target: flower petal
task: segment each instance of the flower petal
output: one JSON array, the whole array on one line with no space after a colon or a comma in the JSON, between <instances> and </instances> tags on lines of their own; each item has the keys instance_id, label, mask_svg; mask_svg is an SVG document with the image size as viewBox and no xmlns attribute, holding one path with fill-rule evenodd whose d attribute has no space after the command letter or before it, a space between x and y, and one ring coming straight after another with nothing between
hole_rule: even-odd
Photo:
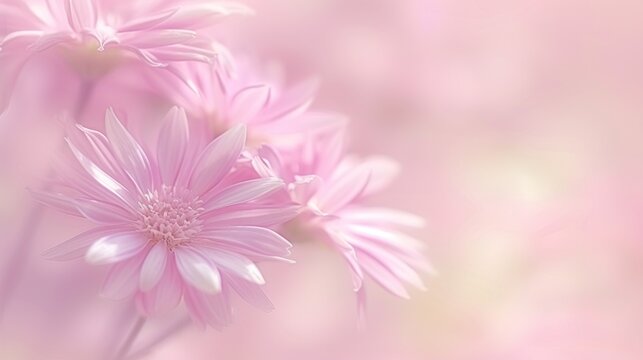
<instances>
[{"instance_id":1,"label":"flower petal","mask_svg":"<svg viewBox=\"0 0 643 360\"><path fill-rule=\"evenodd\" d=\"M64 4L68 22L70 26L74 31L79 32L95 26L97 21L96 6L93 0L66 0Z\"/></svg>"},{"instance_id":2,"label":"flower petal","mask_svg":"<svg viewBox=\"0 0 643 360\"><path fill-rule=\"evenodd\" d=\"M233 185L226 188L212 197L203 207L208 211L218 209L234 205L243 204L260 199L285 186L284 182L280 179L274 178L261 178L259 179L248 180Z\"/></svg>"},{"instance_id":3,"label":"flower petal","mask_svg":"<svg viewBox=\"0 0 643 360\"><path fill-rule=\"evenodd\" d=\"M344 227L346 231L352 234L370 239L394 248L398 248L421 249L426 245L420 241L401 232L382 228L377 226L356 224L346 224Z\"/></svg>"},{"instance_id":4,"label":"flower petal","mask_svg":"<svg viewBox=\"0 0 643 360\"><path fill-rule=\"evenodd\" d=\"M85 217L91 220L99 223L116 224L126 223L135 220L134 216L121 207L110 203L89 199L79 199L74 201L74 203L78 211Z\"/></svg>"},{"instance_id":5,"label":"flower petal","mask_svg":"<svg viewBox=\"0 0 643 360\"><path fill-rule=\"evenodd\" d=\"M228 111L228 117L237 123L247 123L259 114L269 103L271 96L271 89L269 86L260 84L248 87L242 89L233 96L231 100L230 107Z\"/></svg>"},{"instance_id":6,"label":"flower petal","mask_svg":"<svg viewBox=\"0 0 643 360\"><path fill-rule=\"evenodd\" d=\"M102 166L106 169L106 172L111 173L116 179L116 176L123 175L119 168L115 159L109 147L109 140L101 133L95 130L89 129L77 124L75 127L83 133L91 148L96 156L98 161L96 161L97 165Z\"/></svg>"},{"instance_id":7,"label":"flower petal","mask_svg":"<svg viewBox=\"0 0 643 360\"><path fill-rule=\"evenodd\" d=\"M173 256L168 256L166 267L161 278L155 287L148 292L138 293L137 302L143 313L150 315L154 315L166 312L172 309L178 305L181 299L183 288L182 280L178 272Z\"/></svg>"},{"instance_id":8,"label":"flower petal","mask_svg":"<svg viewBox=\"0 0 643 360\"><path fill-rule=\"evenodd\" d=\"M366 253L360 252L358 254L359 261L365 272L369 274L374 280L387 290L395 295L408 300L410 297L408 292L399 278L394 274L379 261Z\"/></svg>"},{"instance_id":9,"label":"flower petal","mask_svg":"<svg viewBox=\"0 0 643 360\"><path fill-rule=\"evenodd\" d=\"M220 18L236 14L241 15L250 15L254 13L252 9L240 3L230 2L208 2L210 3L191 4L182 6L176 14L159 26L165 28L172 28L176 27L183 28L187 27L192 28L196 28L210 25L214 23Z\"/></svg>"},{"instance_id":10,"label":"flower petal","mask_svg":"<svg viewBox=\"0 0 643 360\"><path fill-rule=\"evenodd\" d=\"M353 284L353 288L356 292L362 287L364 275L360 263L359 263L355 249L350 243L346 235L340 232L329 229L325 229L330 237L332 244L347 262L351 271L351 276Z\"/></svg>"},{"instance_id":11,"label":"flower petal","mask_svg":"<svg viewBox=\"0 0 643 360\"><path fill-rule=\"evenodd\" d=\"M199 250L219 268L231 274L242 278L253 283L261 285L266 284L262 274L254 262L244 256L229 252L208 248L203 248Z\"/></svg>"},{"instance_id":12,"label":"flower petal","mask_svg":"<svg viewBox=\"0 0 643 360\"><path fill-rule=\"evenodd\" d=\"M64 261L82 258L90 247L98 240L115 232L122 231L122 227L112 227L103 227L95 228L80 234L56 246L45 251L42 255L46 258L52 260Z\"/></svg>"},{"instance_id":13,"label":"flower petal","mask_svg":"<svg viewBox=\"0 0 643 360\"><path fill-rule=\"evenodd\" d=\"M34 51L43 51L55 46L61 43L71 41L73 36L67 31L62 32L54 33L46 35L41 36L38 40L29 46L28 49Z\"/></svg>"},{"instance_id":14,"label":"flower petal","mask_svg":"<svg viewBox=\"0 0 643 360\"><path fill-rule=\"evenodd\" d=\"M141 49L150 49L183 43L193 39L197 36L194 31L181 29L165 29L163 30L147 30L143 32L135 32L120 36L123 43Z\"/></svg>"},{"instance_id":15,"label":"flower petal","mask_svg":"<svg viewBox=\"0 0 643 360\"><path fill-rule=\"evenodd\" d=\"M194 168L190 182L190 187L195 194L203 194L220 182L228 173L237 160L245 144L246 136L246 128L242 125L238 125L223 134L210 143L202 153Z\"/></svg>"},{"instance_id":16,"label":"flower petal","mask_svg":"<svg viewBox=\"0 0 643 360\"><path fill-rule=\"evenodd\" d=\"M296 202L300 204L306 204L319 190L323 184L323 180L319 176L313 175L300 176L296 175L295 178L295 182L289 184L288 189L292 199Z\"/></svg>"},{"instance_id":17,"label":"flower petal","mask_svg":"<svg viewBox=\"0 0 643 360\"><path fill-rule=\"evenodd\" d=\"M148 291L154 287L161 279L165 271L167 260L168 250L162 242L158 242L150 251L147 255L142 266L139 281L139 287L141 291Z\"/></svg>"},{"instance_id":18,"label":"flower petal","mask_svg":"<svg viewBox=\"0 0 643 360\"><path fill-rule=\"evenodd\" d=\"M325 186L316 197L312 199L310 205L328 214L331 214L348 204L359 196L368 185L371 177L371 169L365 166L358 166L350 170L343 176L327 181Z\"/></svg>"},{"instance_id":19,"label":"flower petal","mask_svg":"<svg viewBox=\"0 0 643 360\"><path fill-rule=\"evenodd\" d=\"M367 246L354 244L357 252L367 254L390 271L390 273L397 277L398 279L410 284L421 290L426 290L426 287L423 281L415 270L400 258L393 253L381 247L371 245ZM360 256L358 253L358 259Z\"/></svg>"},{"instance_id":20,"label":"flower petal","mask_svg":"<svg viewBox=\"0 0 643 360\"><path fill-rule=\"evenodd\" d=\"M260 286L255 283L246 280L232 275L226 274L225 280L238 295L244 300L250 304L264 310L269 311L274 309L274 305L272 303L263 291Z\"/></svg>"},{"instance_id":21,"label":"flower petal","mask_svg":"<svg viewBox=\"0 0 643 360\"><path fill-rule=\"evenodd\" d=\"M193 320L198 323L203 325L208 324L215 328L220 328L229 324L232 318L232 311L227 292L223 291L214 295L203 293L194 288L186 287L184 295L186 306Z\"/></svg>"},{"instance_id":22,"label":"flower petal","mask_svg":"<svg viewBox=\"0 0 643 360\"><path fill-rule=\"evenodd\" d=\"M144 256L137 256L112 265L105 279L101 288L101 296L116 300L126 299L135 294L138 288L138 276Z\"/></svg>"},{"instance_id":23,"label":"flower petal","mask_svg":"<svg viewBox=\"0 0 643 360\"><path fill-rule=\"evenodd\" d=\"M154 14L148 17L142 17L130 22L128 22L124 25L119 27L118 30L120 33L134 31L139 31L151 28L161 24L168 19L174 15L179 10L175 8L169 10Z\"/></svg>"},{"instance_id":24,"label":"flower petal","mask_svg":"<svg viewBox=\"0 0 643 360\"><path fill-rule=\"evenodd\" d=\"M115 155L122 167L136 185L142 190L147 190L151 185L151 171L149 161L144 151L140 145L127 130L119 120L111 107L106 113L105 120L105 125L107 137L110 141Z\"/></svg>"},{"instance_id":25,"label":"flower petal","mask_svg":"<svg viewBox=\"0 0 643 360\"><path fill-rule=\"evenodd\" d=\"M157 146L157 152L158 164L164 184L169 185L174 185L183 161L189 141L189 129L185 110L181 108L173 107L168 113L163 121L164 125L160 132L159 139Z\"/></svg>"},{"instance_id":26,"label":"flower petal","mask_svg":"<svg viewBox=\"0 0 643 360\"><path fill-rule=\"evenodd\" d=\"M131 197L128 190L99 167L83 154L66 138L69 147L78 161L87 173L100 185L125 203L130 204L132 203Z\"/></svg>"},{"instance_id":27,"label":"flower petal","mask_svg":"<svg viewBox=\"0 0 643 360\"><path fill-rule=\"evenodd\" d=\"M85 257L86 261L92 264L97 265L107 264L119 262L132 257L136 255L145 248L148 243L148 239L140 232L130 231L131 232L118 233L105 236L94 243L87 251Z\"/></svg>"},{"instance_id":28,"label":"flower petal","mask_svg":"<svg viewBox=\"0 0 643 360\"><path fill-rule=\"evenodd\" d=\"M380 191L387 187L399 173L400 167L397 162L389 158L381 156L374 156L366 159L363 165L364 166L370 169L371 173L370 180L362 195L366 196Z\"/></svg>"},{"instance_id":29,"label":"flower petal","mask_svg":"<svg viewBox=\"0 0 643 360\"><path fill-rule=\"evenodd\" d=\"M288 256L290 253L291 243L281 236L272 230L263 227L245 226L231 226L227 227L222 227L208 230L204 229L202 235L215 242L222 242L230 246L244 254L252 254L256 253L273 256Z\"/></svg>"},{"instance_id":30,"label":"flower petal","mask_svg":"<svg viewBox=\"0 0 643 360\"><path fill-rule=\"evenodd\" d=\"M75 216L81 217L83 216L78 210L75 205L74 200L62 194L43 192L45 191L38 191L30 190L31 195L39 202L50 207L52 207L64 213Z\"/></svg>"},{"instance_id":31,"label":"flower petal","mask_svg":"<svg viewBox=\"0 0 643 360\"><path fill-rule=\"evenodd\" d=\"M289 205L287 206L275 206L255 207L248 209L232 209L213 215L207 221L206 227L236 226L271 226L284 223L292 219L299 214L301 207L297 205Z\"/></svg>"},{"instance_id":32,"label":"flower petal","mask_svg":"<svg viewBox=\"0 0 643 360\"><path fill-rule=\"evenodd\" d=\"M349 223L364 224L389 224L397 226L412 227L419 228L425 226L426 222L423 218L413 214L402 211L387 208L365 207L358 207L347 209L342 211L340 216Z\"/></svg>"},{"instance_id":33,"label":"flower petal","mask_svg":"<svg viewBox=\"0 0 643 360\"><path fill-rule=\"evenodd\" d=\"M266 109L264 117L264 121L269 122L278 120L298 117L300 115L304 114L313 102L315 94L319 86L319 78L312 77L294 85L284 93L280 94L279 99L276 100L274 105L270 105L270 109Z\"/></svg>"},{"instance_id":34,"label":"flower petal","mask_svg":"<svg viewBox=\"0 0 643 360\"><path fill-rule=\"evenodd\" d=\"M193 250L180 248L175 250L177 267L183 279L188 283L201 291L210 294L215 294L221 292L221 278L218 269L201 255Z\"/></svg>"}]
</instances>

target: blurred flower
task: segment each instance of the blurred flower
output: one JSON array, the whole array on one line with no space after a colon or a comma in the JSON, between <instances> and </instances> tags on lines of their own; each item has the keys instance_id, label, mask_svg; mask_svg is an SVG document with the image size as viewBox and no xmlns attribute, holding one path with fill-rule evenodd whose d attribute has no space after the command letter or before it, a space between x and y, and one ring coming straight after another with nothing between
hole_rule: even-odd
<instances>
[{"instance_id":1,"label":"blurred flower","mask_svg":"<svg viewBox=\"0 0 643 360\"><path fill-rule=\"evenodd\" d=\"M158 88L163 96L169 96L171 101L184 107L191 116L200 119L211 127L209 131L217 135L238 124L246 124L248 128L249 146L258 146L265 142L275 147L284 147L291 148L302 143L312 134L336 129L345 125L346 119L341 114L314 111L310 109L317 87L317 79L310 78L286 88L276 74L264 74L260 72L248 62L236 61L224 49L220 49L219 66L214 67L198 63L187 63L179 65L180 81L173 77L153 77L153 81L159 84ZM182 81L190 85L185 86Z\"/></svg>"},{"instance_id":2,"label":"blurred flower","mask_svg":"<svg viewBox=\"0 0 643 360\"><path fill-rule=\"evenodd\" d=\"M233 169L245 144L245 127L241 125L233 128L204 147L191 138L185 111L174 107L167 115L159 136L156 152L147 151L126 129L110 109L106 116L106 136L96 131L78 126L80 131L66 140L78 164L60 170L60 180L51 184L62 191L35 192L36 197L45 203L68 213L89 219L100 225L46 252L47 258L67 260L84 256L90 264L113 264L102 289L108 297L125 298L135 295L139 310L147 315L168 311L177 305L182 297L192 317L199 323L218 327L228 324L231 317L230 294L233 290L250 303L263 308L270 308L271 304L261 289L264 279L255 262L263 260L283 260L289 253L290 243L269 228L296 216L297 207L276 203L266 204L261 201L284 186L281 180L257 178Z\"/></svg>"},{"instance_id":3,"label":"blurred flower","mask_svg":"<svg viewBox=\"0 0 643 360\"><path fill-rule=\"evenodd\" d=\"M198 31L210 26L220 18L232 14L247 14L251 10L239 4L226 3L170 1L46 0L39 0L26 2L19 0L3 0L0 6L0 17L4 18L0 29L0 61L7 63L14 69L18 69L33 55L51 49L61 50L59 55L86 77L93 78L108 72L128 58L133 57L153 67L165 67L174 61L193 61L210 62L215 55L209 38ZM6 105L11 90L3 89L0 100L0 111ZM3 81L2 87L10 87L14 81Z\"/></svg>"},{"instance_id":4,"label":"blurred flower","mask_svg":"<svg viewBox=\"0 0 643 360\"><path fill-rule=\"evenodd\" d=\"M379 191L389 184L397 172L397 164L386 157L371 157L361 160L351 156L343 157L341 143L344 135L340 132L326 137L317 137L318 141L308 141L304 147L291 153L280 153L267 146L262 147L253 161L256 171L268 178L275 176L281 177L287 182L292 200L305 206L307 210L298 217L297 225L303 233L302 237L319 237L343 256L351 270L353 286L359 297L360 311L364 304L363 279L368 275L390 292L400 297L408 298L407 284L420 289L426 289L418 271L433 272L422 253L423 243L399 231L399 227L423 227L423 219L408 213L392 209L364 206L361 201L369 195Z\"/></svg>"}]
</instances>

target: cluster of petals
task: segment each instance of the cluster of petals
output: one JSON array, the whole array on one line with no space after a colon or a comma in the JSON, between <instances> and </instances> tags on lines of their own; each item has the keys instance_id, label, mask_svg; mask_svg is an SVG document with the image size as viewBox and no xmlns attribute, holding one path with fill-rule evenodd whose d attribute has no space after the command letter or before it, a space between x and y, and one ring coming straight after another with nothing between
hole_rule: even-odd
<instances>
[{"instance_id":1,"label":"cluster of petals","mask_svg":"<svg viewBox=\"0 0 643 360\"><path fill-rule=\"evenodd\" d=\"M207 131L218 134L238 124L245 124L248 129L248 144L250 148L256 148L263 144L269 144L273 147L291 149L302 144L312 135L336 131L344 127L347 123L345 116L336 113L311 110L318 84L317 78L308 78L290 86L284 86L276 76L259 72L250 63L236 60L224 49L220 49L216 67L192 62L177 66L181 81L171 77L155 77L157 87L162 95L167 96L171 102L182 106L193 117L209 127Z\"/></svg>"},{"instance_id":2,"label":"cluster of petals","mask_svg":"<svg viewBox=\"0 0 643 360\"><path fill-rule=\"evenodd\" d=\"M393 209L364 205L364 199L386 187L399 171L397 163L385 157L377 156L360 159L354 156L344 156L342 150L343 134L339 132L324 136L313 137L300 148L289 152L279 151L269 146L261 147L253 159L254 168L266 178L281 177L288 185L290 199L306 208L297 218L299 229L307 229L306 235L321 239L342 255L350 269L354 289L358 294L360 309L363 309L365 298L363 283L366 274L391 293L403 298L409 298L407 284L421 290L425 289L420 273L433 273L432 269L424 256L424 246L422 242L399 230L406 228L416 228L424 226L424 219L409 213Z\"/></svg>"},{"instance_id":3,"label":"cluster of petals","mask_svg":"<svg viewBox=\"0 0 643 360\"><path fill-rule=\"evenodd\" d=\"M271 228L297 215L298 207L286 202L265 201L276 193L284 191L284 184L280 179L259 177L247 167L237 165L246 140L245 125L236 126L208 143L192 139L189 123L183 110L175 107L166 115L154 147L136 139L111 110L106 113L105 134L79 126L67 138L71 158L57 164L58 174L51 182L49 191L33 192L37 199L66 213L88 219L97 226L47 251L45 255L51 259L66 260L82 257L91 264L111 265L102 290L106 296L117 298L135 297L139 310L148 315L171 310L183 299L192 317L199 323L219 327L228 324L232 314L230 294L234 293L258 307L271 308L271 304L261 289L264 279L256 263L267 260L286 260L291 244Z\"/></svg>"},{"instance_id":4,"label":"cluster of petals","mask_svg":"<svg viewBox=\"0 0 643 360\"><path fill-rule=\"evenodd\" d=\"M93 72L106 72L124 60L132 58L154 67L166 67L170 64L186 61L211 62L216 55L213 43L205 30L222 18L234 14L248 14L252 11L241 4L206 1L132 0L1 0L0 5L0 65L6 69L12 65L17 68L33 56L51 50L74 64L82 63ZM0 105L6 106L11 89L4 89L0 95ZM3 86L7 87L11 81L5 80Z\"/></svg>"},{"instance_id":5,"label":"cluster of petals","mask_svg":"<svg viewBox=\"0 0 643 360\"><path fill-rule=\"evenodd\" d=\"M167 312L183 302L195 321L218 328L231 322L231 295L235 293L248 302L267 310L273 306L262 290L264 279L257 263L268 260L289 261L291 243L281 235L288 235L289 224L296 223L301 235L325 242L346 260L361 309L365 302L364 281L367 276L398 297L408 298L408 285L424 290L420 272L432 272L423 255L423 244L399 229L423 227L423 219L402 211L365 205L364 199L388 185L399 169L396 163L384 157L359 158L343 154L347 120L342 115L311 110L318 81L311 79L286 87L277 79L255 71L249 62L238 62L225 48L211 40L205 30L217 20L228 15L251 13L244 5L206 1L138 0L40 0L34 1L0 0L0 52L0 71L11 71L10 63L21 65L36 54L54 52L55 56L95 72L106 72L126 59L151 67L168 68L167 77L156 71L144 72L145 88L179 107L173 107L163 120L157 136L134 136L111 109L106 112L104 132L76 125L67 132L68 156L55 164L56 176L43 191L34 191L34 196L40 201L63 212L90 220L97 226L45 252L47 257L64 261L84 257L90 264L110 266L101 292L112 298L133 298L144 316ZM6 104L11 93L11 80L0 83L0 112Z\"/></svg>"}]
</instances>

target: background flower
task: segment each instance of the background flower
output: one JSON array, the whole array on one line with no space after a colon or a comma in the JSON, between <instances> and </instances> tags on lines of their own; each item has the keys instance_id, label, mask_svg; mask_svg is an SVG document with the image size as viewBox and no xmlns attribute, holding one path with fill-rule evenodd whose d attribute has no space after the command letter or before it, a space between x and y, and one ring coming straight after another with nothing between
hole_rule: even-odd
<instances>
[{"instance_id":1,"label":"background flower","mask_svg":"<svg viewBox=\"0 0 643 360\"><path fill-rule=\"evenodd\" d=\"M299 242L315 240L325 243L342 256L350 270L353 290L358 293L359 315L363 315L366 298L364 279L367 275L393 294L406 299L410 297L405 285L411 285L422 290L426 288L419 274L420 270L433 272L422 252L425 247L423 242L403 233L400 228L420 228L425 224L423 219L405 212L386 208L364 206L364 199L388 186L398 172L397 163L390 159L376 156L364 159L342 155L344 132L325 136L312 136L299 148L286 152L280 152L267 145L261 147L252 162L258 173L267 178L281 177L287 184L292 201L301 204L305 209L300 216L285 225L285 230L291 238Z\"/></svg>"},{"instance_id":2,"label":"background flower","mask_svg":"<svg viewBox=\"0 0 643 360\"><path fill-rule=\"evenodd\" d=\"M252 10L240 4L203 1L125 1L91 0L40 0L27 2L14 0L5 0L0 5L0 16L7 19L0 27L0 63L4 69L0 95L0 110L4 110L10 100L14 84L22 66L33 57L45 58L43 65L47 70L54 72L66 66L72 69L71 73L88 82L101 77L128 63L132 58L153 67L166 67L173 62L182 61L211 62L216 55L212 44L214 40L203 30L217 23L219 19L232 14L249 14Z\"/></svg>"}]
</instances>

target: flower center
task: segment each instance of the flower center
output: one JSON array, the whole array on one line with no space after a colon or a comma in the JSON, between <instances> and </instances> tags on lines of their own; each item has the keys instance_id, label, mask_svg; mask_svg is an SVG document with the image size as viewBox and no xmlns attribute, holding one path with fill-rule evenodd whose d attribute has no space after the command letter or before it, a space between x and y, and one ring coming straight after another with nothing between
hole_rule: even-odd
<instances>
[{"instance_id":1,"label":"flower center","mask_svg":"<svg viewBox=\"0 0 643 360\"><path fill-rule=\"evenodd\" d=\"M148 234L150 241L155 242L163 241L170 250L191 241L202 229L202 221L198 217L205 211L202 207L203 203L198 197L191 196L188 190L163 185L160 190L149 191L141 196L139 203L141 217L139 221L140 228Z\"/></svg>"}]
</instances>

